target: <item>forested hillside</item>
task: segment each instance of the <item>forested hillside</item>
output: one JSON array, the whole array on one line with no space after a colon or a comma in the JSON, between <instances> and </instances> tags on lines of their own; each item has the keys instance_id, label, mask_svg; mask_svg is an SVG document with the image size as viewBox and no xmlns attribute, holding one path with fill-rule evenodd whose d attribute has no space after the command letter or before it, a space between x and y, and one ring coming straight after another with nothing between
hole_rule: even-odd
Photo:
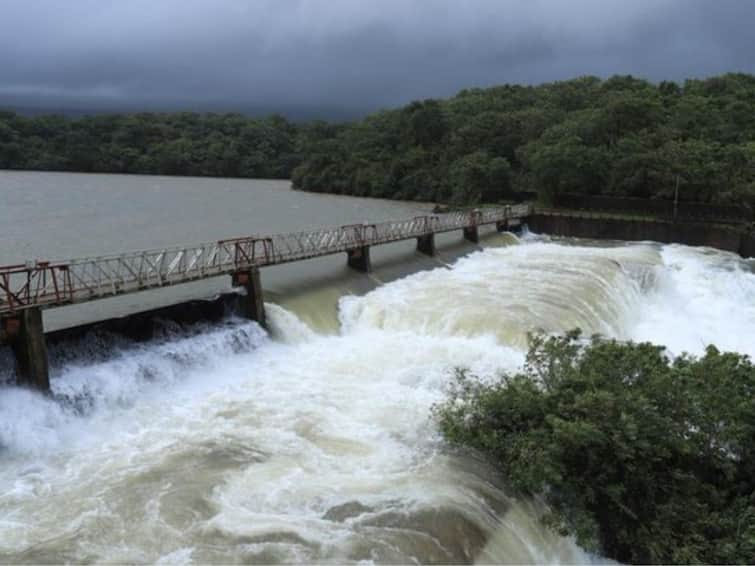
<instances>
[{"instance_id":1,"label":"forested hillside","mask_svg":"<svg viewBox=\"0 0 755 566\"><path fill-rule=\"evenodd\" d=\"M198 114L194 113L111 115L103 115L71 120L61 116L45 116L26 118L10 112L0 112L0 168L16 169L210 176L273 178L289 178L293 167L302 160L296 149L297 128L283 117L274 116L264 119L253 119L237 114Z\"/></svg>"},{"instance_id":2,"label":"forested hillside","mask_svg":"<svg viewBox=\"0 0 755 566\"><path fill-rule=\"evenodd\" d=\"M0 112L0 168L283 178L291 177L296 188L313 191L470 204L505 199L516 191L538 191L546 198L559 192L671 198L678 178L680 199L725 203L755 203L755 76L742 74L729 74L707 79L654 84L634 77L618 76L605 80L589 77L535 86L512 85L463 91L451 99L416 101L402 108L379 112L351 124L331 124L324 122L294 124L279 116L256 120L236 114L148 114L100 116L71 120L56 116L28 118Z\"/></svg>"},{"instance_id":3,"label":"forested hillside","mask_svg":"<svg viewBox=\"0 0 755 566\"><path fill-rule=\"evenodd\" d=\"M467 90L448 100L415 102L401 109L377 113L354 125L312 128L302 142L304 161L293 173L294 186L310 190L396 198L472 203L502 199L513 191L536 190L547 196L560 192L672 198L678 174L680 199L719 202L752 202L755 198L755 76L731 74L700 81L688 81L682 86L667 81L657 85L631 77L614 77L604 81L590 77L532 87L515 85Z\"/></svg>"}]
</instances>

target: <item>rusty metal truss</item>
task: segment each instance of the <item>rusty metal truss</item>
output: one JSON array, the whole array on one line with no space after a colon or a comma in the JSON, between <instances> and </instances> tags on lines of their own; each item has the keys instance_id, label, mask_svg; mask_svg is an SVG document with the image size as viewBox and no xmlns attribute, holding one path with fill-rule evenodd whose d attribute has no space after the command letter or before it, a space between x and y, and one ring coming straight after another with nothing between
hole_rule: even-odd
<instances>
[{"instance_id":1,"label":"rusty metal truss","mask_svg":"<svg viewBox=\"0 0 755 566\"><path fill-rule=\"evenodd\" d=\"M365 246L376 245L475 226L520 219L530 214L530 206L525 204L416 217L407 220L359 224L310 231L269 236L252 236L183 247L175 247L64 261L29 261L20 265L0 266L0 316L6 316L27 308L59 306L229 274L240 271L344 252Z\"/></svg>"}]
</instances>

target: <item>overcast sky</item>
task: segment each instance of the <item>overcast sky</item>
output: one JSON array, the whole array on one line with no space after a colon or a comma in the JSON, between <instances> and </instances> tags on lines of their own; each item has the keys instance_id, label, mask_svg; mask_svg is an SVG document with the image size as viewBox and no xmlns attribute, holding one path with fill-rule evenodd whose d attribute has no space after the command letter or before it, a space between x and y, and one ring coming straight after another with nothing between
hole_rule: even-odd
<instances>
[{"instance_id":1,"label":"overcast sky","mask_svg":"<svg viewBox=\"0 0 755 566\"><path fill-rule=\"evenodd\" d=\"M462 88L507 83L537 83L586 75L632 74L655 80L707 76L729 71L755 72L755 0L202 0L0 0L0 106L98 110L181 109L324 115L360 113L420 98L450 96Z\"/></svg>"}]
</instances>

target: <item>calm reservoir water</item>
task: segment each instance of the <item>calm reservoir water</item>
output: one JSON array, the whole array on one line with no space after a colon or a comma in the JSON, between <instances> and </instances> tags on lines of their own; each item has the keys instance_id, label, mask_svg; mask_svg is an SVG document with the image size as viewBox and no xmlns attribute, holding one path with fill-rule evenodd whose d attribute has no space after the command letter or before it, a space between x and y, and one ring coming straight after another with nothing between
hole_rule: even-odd
<instances>
[{"instance_id":1,"label":"calm reservoir water","mask_svg":"<svg viewBox=\"0 0 755 566\"><path fill-rule=\"evenodd\" d=\"M390 562L583 562L599 560L539 525L537 503L510 498L503 479L476 457L451 451L439 437L429 416L457 366L470 367L482 380L522 365L527 330L563 331L579 325L585 332L666 344L673 353L701 352L706 344L755 355L755 276L752 263L722 251L673 245L556 241L538 235L487 234L480 247L461 243L461 234L444 235L438 259L419 257L410 242L374 249L375 272L368 276L348 271L341 256L263 270L271 334L242 319L180 331L167 326L160 340L138 345L104 335L94 335L84 344L52 351L52 399L0 385L0 562ZM415 216L428 206L292 192L286 182L0 172L0 264L36 257L65 258L328 225ZM187 288L164 290L45 313L48 329L145 308L160 302L210 294L229 285L224 279ZM9 357L0 355L0 374L9 377Z\"/></svg>"}]
</instances>

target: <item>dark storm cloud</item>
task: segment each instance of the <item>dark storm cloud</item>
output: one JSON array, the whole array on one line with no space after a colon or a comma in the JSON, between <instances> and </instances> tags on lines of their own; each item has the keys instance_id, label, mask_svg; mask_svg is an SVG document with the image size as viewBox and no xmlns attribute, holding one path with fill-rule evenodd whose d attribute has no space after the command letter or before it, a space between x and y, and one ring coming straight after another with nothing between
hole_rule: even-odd
<instances>
[{"instance_id":1,"label":"dark storm cloud","mask_svg":"<svg viewBox=\"0 0 755 566\"><path fill-rule=\"evenodd\" d=\"M728 71L752 72L755 65L755 2L747 0L391 0L119 0L0 0L0 103L89 108L123 108L262 109L323 108L357 111L401 103L414 98L451 95L461 88L513 82L537 83L582 75L636 74L655 80L705 76Z\"/></svg>"}]
</instances>

